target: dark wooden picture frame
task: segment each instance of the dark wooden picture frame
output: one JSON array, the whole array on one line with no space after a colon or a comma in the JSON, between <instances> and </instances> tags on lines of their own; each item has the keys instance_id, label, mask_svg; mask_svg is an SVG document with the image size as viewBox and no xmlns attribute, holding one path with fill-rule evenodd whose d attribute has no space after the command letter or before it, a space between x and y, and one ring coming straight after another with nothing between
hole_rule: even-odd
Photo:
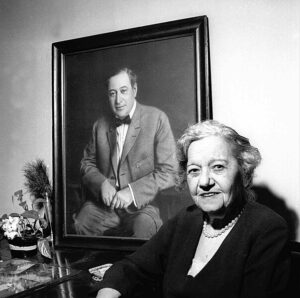
<instances>
[{"instance_id":1,"label":"dark wooden picture frame","mask_svg":"<svg viewBox=\"0 0 300 298\"><path fill-rule=\"evenodd\" d=\"M105 80L107 73L111 67L126 66L133 69L138 74L138 94L137 98L139 102L158 107L168 115L175 138L177 139L188 125L204 119L212 118L211 87L208 24L208 18L204 16L190 18L152 25L52 43L53 105L53 173L54 195L54 243L56 247L72 247L127 250L133 250L147 240L125 237L105 237L101 236L93 237L77 235L71 228L72 216L81 202L80 176L79 169L83 150L90 137L93 124L100 113L106 113L109 108L105 86ZM170 189L165 195L168 206L165 215L166 220L181 208L190 203L187 195L180 195Z\"/></svg>"}]
</instances>

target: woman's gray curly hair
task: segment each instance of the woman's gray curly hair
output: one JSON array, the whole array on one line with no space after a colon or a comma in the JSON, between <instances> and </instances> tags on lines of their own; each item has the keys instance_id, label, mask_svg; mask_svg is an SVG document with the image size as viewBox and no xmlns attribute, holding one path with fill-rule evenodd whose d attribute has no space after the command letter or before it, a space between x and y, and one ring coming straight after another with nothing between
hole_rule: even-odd
<instances>
[{"instance_id":1,"label":"woman's gray curly hair","mask_svg":"<svg viewBox=\"0 0 300 298\"><path fill-rule=\"evenodd\" d=\"M176 182L177 189L183 189L186 182L186 174L188 157L187 155L190 144L195 141L200 140L209 136L221 136L233 147L233 156L237 159L245 190L249 189L252 185L255 168L261 163L261 156L259 150L251 145L248 139L240 135L233 129L214 120L207 120L202 122L189 126L177 142L177 156L179 165Z\"/></svg>"}]
</instances>

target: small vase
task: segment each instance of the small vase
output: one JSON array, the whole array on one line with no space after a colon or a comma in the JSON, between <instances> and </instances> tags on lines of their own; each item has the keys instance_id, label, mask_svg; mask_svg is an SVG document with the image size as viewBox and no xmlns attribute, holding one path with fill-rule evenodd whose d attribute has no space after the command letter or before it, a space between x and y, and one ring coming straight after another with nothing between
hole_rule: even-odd
<instances>
[{"instance_id":1,"label":"small vase","mask_svg":"<svg viewBox=\"0 0 300 298\"><path fill-rule=\"evenodd\" d=\"M13 258L25 258L30 257L36 255L37 251L37 239L36 237L28 238L15 237L14 239L8 239L9 246L11 251L11 254Z\"/></svg>"}]
</instances>

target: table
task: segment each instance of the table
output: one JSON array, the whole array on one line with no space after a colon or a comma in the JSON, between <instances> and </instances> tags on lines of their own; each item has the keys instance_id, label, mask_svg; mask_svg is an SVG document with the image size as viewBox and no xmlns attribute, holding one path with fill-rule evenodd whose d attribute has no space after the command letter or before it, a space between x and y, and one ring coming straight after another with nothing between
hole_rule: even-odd
<instances>
[{"instance_id":1,"label":"table","mask_svg":"<svg viewBox=\"0 0 300 298\"><path fill-rule=\"evenodd\" d=\"M66 249L57 249L53 250L53 258L49 259L44 257L38 252L36 256L24 259L21 267L26 265L24 261L32 262L37 265L31 267L27 270L36 269L35 271L39 271L46 275L44 284L8 297L36 297L51 298L55 297L68 298L72 297L76 298L95 297L99 287L99 282L94 280L88 270L89 268L108 263L112 263L118 260L127 254L129 252L115 251L101 251L73 248ZM57 273L51 274L43 273L49 271L49 267ZM12 259L11 262L18 261L18 259ZM53 276L53 280L49 280L49 276Z\"/></svg>"}]
</instances>

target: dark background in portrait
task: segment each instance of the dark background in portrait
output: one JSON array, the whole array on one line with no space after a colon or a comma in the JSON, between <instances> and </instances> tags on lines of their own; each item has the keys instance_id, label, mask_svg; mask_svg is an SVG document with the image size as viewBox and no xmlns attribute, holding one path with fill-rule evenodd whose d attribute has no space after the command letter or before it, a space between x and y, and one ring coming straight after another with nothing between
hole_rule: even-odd
<instances>
[{"instance_id":1,"label":"dark background in portrait","mask_svg":"<svg viewBox=\"0 0 300 298\"><path fill-rule=\"evenodd\" d=\"M65 65L66 81L70 83L66 85L65 94L66 105L68 108L65 112L66 154L67 202L66 208L68 215L67 223L68 232L73 233L71 228L72 216L82 200L78 191L80 183L80 161L82 157L84 148L91 137L92 125L101 114L110 112L107 95L106 82L108 75L112 70L121 67L130 67L138 76L138 88L137 99L140 103L158 107L168 115L175 139L179 137L188 124L195 123L196 119L197 104L196 93L196 69L193 57L195 46L193 36L184 37L161 40L98 50L86 53L77 53L66 56ZM168 210L161 210L163 219L170 217L170 210L177 210L188 204L189 200L186 193L178 194L174 191L169 191L168 198L164 198L165 204L172 204Z\"/></svg>"},{"instance_id":2,"label":"dark background in portrait","mask_svg":"<svg viewBox=\"0 0 300 298\"><path fill-rule=\"evenodd\" d=\"M168 115L173 132L176 139L180 136L189 123L196 123L196 96L195 67L193 58L194 42L192 37L185 37L155 41L100 50L91 52L66 55L65 70L67 83L65 93L66 104L68 108L65 112L66 134L66 164L68 183L77 183L80 179L79 167L84 147L91 137L92 125L101 114L109 112L107 92L105 84L108 74L113 69L121 67L130 67L138 76L138 88L137 99L140 103L158 107Z\"/></svg>"}]
</instances>

